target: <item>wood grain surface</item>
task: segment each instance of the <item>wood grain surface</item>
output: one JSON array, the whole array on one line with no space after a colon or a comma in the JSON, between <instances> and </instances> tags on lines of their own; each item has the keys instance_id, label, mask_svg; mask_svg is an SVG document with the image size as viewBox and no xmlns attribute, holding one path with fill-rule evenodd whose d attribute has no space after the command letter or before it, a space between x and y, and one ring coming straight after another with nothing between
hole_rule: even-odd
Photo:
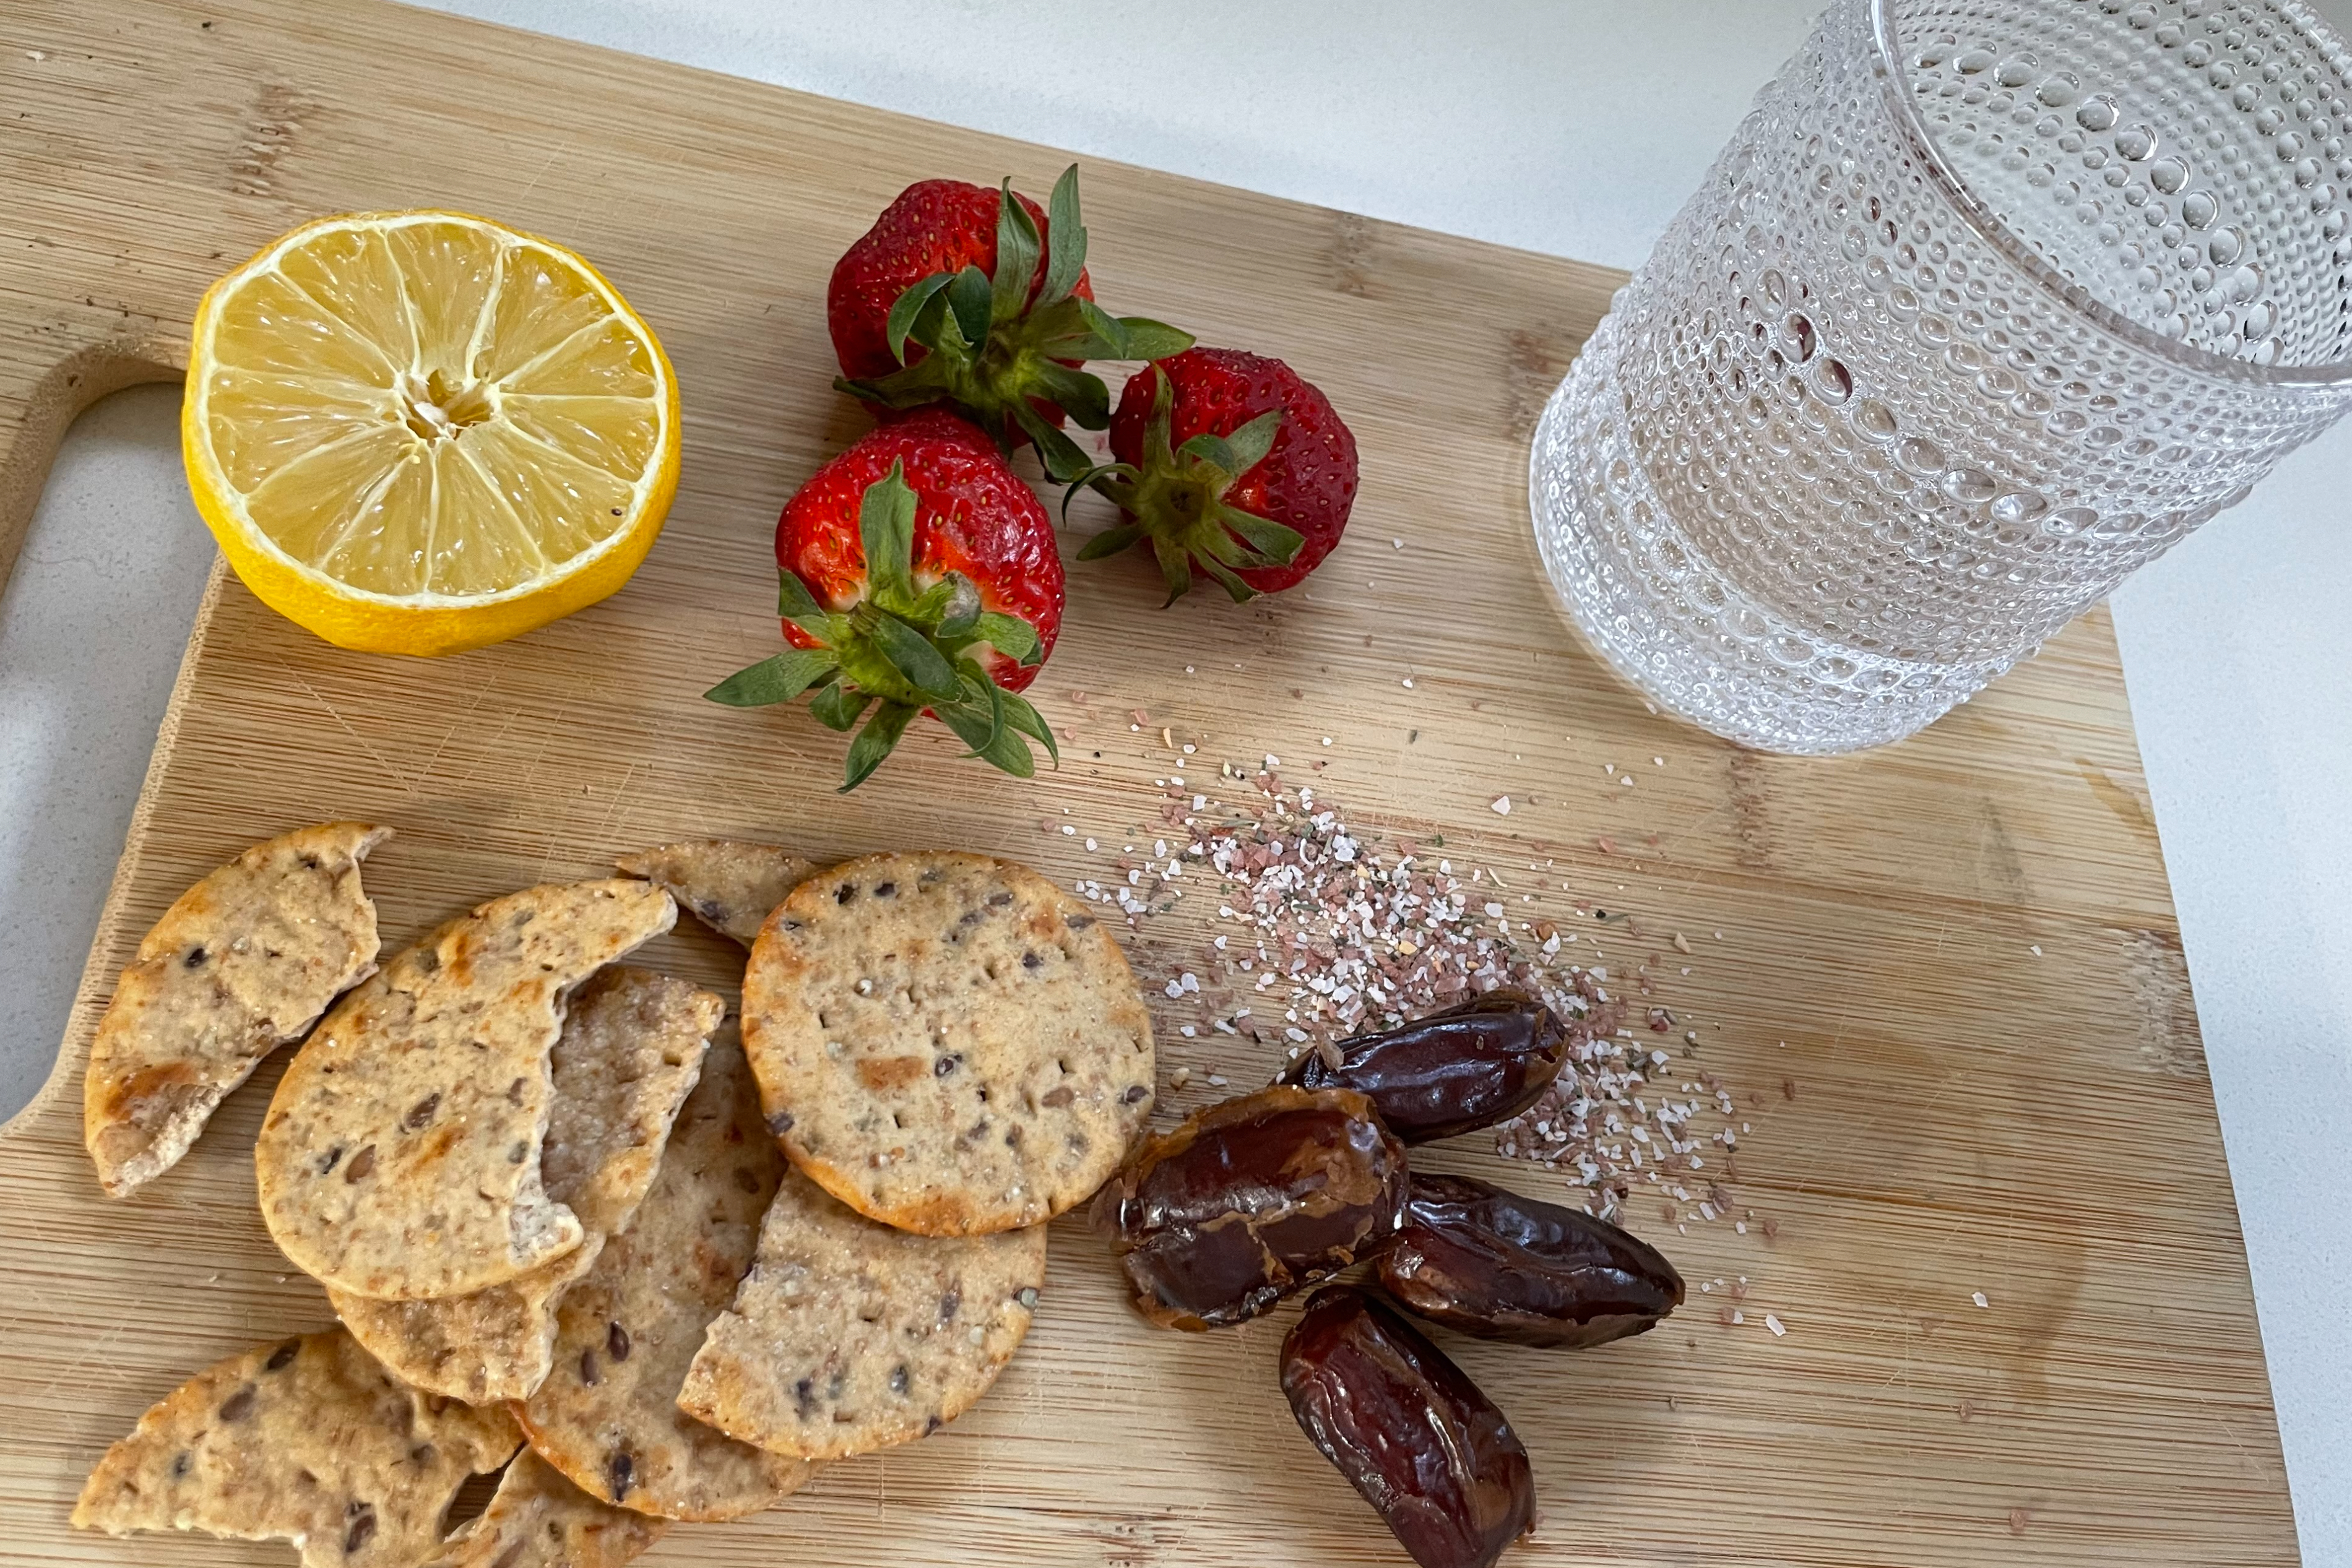
<instances>
[{"instance_id":1,"label":"wood grain surface","mask_svg":"<svg viewBox=\"0 0 2352 1568\"><path fill-rule=\"evenodd\" d=\"M236 1095L186 1163L131 1202L103 1199L79 1144L79 1082L90 1027L142 931L201 872L291 824L358 816L400 830L366 868L390 943L518 884L600 873L622 851L687 834L766 836L818 857L933 844L1017 856L1067 884L1157 821L1156 778L1277 754L1372 836L1442 834L1458 868L1549 863L1544 909L1599 899L1634 916L1606 937L1620 989L1645 978L1744 1107L1738 1193L1778 1233L1631 1216L1695 1280L1748 1278L1742 1325L1704 1294L1657 1333L1583 1355L1446 1341L1510 1414L1533 1455L1543 1514L1523 1564L2284 1564L2297 1555L2249 1281L2176 925L2108 624L2100 613L1925 736L1874 756L1819 762L1744 753L1650 714L1563 630L1530 550L1523 465L1532 420L1619 279L1603 271L1105 163L1085 170L1095 278L1106 302L1287 359L1327 390L1361 439L1365 482L1349 538L1306 592L1238 610L1203 593L1164 613L1144 563L1077 567L1068 628L1034 696L1066 739L1061 770L1023 785L956 760L945 732L919 734L866 789L836 797L841 741L795 711L728 712L696 694L776 644L770 528L782 497L866 421L833 392L821 295L832 259L906 182L940 173L1047 187L1065 155L725 78L377 4L13 0L0 29L0 563L12 558L62 426L100 392L175 370L205 282L301 218L341 209L454 205L548 235L593 258L662 334L685 388L684 478L667 533L633 584L602 606L513 643L435 664L351 655L310 639L217 576L202 610L51 1084L0 1140L0 1539L19 1563L289 1563L286 1549L169 1536L115 1542L67 1530L68 1502L101 1448L186 1375L238 1346L329 1321L321 1293L273 1252L254 1209L249 1145L278 1067ZM990 1398L930 1440L830 1469L806 1493L753 1521L675 1530L648 1560L662 1564L1386 1565L1402 1554L1297 1431L1273 1380L1286 1315L1219 1335L1153 1332L1125 1310L1100 1245L1066 1219L1035 1333ZM1128 937L1160 1017L1169 1111L1265 1075L1272 1048L1208 1031L1157 986L1203 953L1215 900L1192 899ZM1563 1181L1468 1140L1433 1158L1559 1198ZM730 979L724 944L681 930L653 957L698 980Z\"/></svg>"}]
</instances>

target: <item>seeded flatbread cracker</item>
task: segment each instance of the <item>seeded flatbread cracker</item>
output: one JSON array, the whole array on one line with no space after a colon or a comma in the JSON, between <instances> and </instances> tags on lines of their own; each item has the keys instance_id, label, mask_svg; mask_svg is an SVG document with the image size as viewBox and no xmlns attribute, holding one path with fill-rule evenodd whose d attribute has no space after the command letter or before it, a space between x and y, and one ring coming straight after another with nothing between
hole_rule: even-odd
<instances>
[{"instance_id":1,"label":"seeded flatbread cracker","mask_svg":"<svg viewBox=\"0 0 2352 1568\"><path fill-rule=\"evenodd\" d=\"M302 1037L336 997L373 972L379 947L375 909L362 889L359 863L392 830L343 821L304 828L253 847L183 894L143 938L93 1037L85 1086L85 1137L101 1184L110 1196L125 1197L176 1163L194 1141L215 1107L276 1048Z\"/></svg>"},{"instance_id":2,"label":"seeded flatbread cracker","mask_svg":"<svg viewBox=\"0 0 2352 1568\"><path fill-rule=\"evenodd\" d=\"M541 1161L547 1196L572 1209L587 1233L581 1247L503 1284L462 1297L384 1302L331 1289L330 1301L360 1342L396 1374L418 1387L477 1403L525 1397L540 1385L551 1364L555 1301L593 1264L606 1237L625 1228L652 1180L675 1117L699 1074L708 1039L725 1013L723 999L680 979L618 965L595 974L574 993L551 1059L553 1098Z\"/></svg>"},{"instance_id":3,"label":"seeded flatbread cracker","mask_svg":"<svg viewBox=\"0 0 2352 1568\"><path fill-rule=\"evenodd\" d=\"M673 925L676 907L666 891L641 882L614 880L532 888L492 901L430 935L338 1004L296 1056L278 1087L256 1147L259 1200L270 1234L294 1264L336 1290L380 1299L406 1300L471 1293L513 1279L580 1246L586 1232L572 1210L545 1195L540 1157L552 1098L550 1051L559 1035L565 996L590 975Z\"/></svg>"},{"instance_id":4,"label":"seeded flatbread cracker","mask_svg":"<svg viewBox=\"0 0 2352 1568\"><path fill-rule=\"evenodd\" d=\"M511 1461L484 1513L458 1531L416 1568L620 1568L646 1552L669 1528L667 1521L610 1506L586 1494L526 1448Z\"/></svg>"},{"instance_id":5,"label":"seeded flatbread cracker","mask_svg":"<svg viewBox=\"0 0 2352 1568\"><path fill-rule=\"evenodd\" d=\"M679 1116L653 1186L628 1229L610 1241L594 1267L561 1303L554 1369L518 1412L532 1448L588 1493L631 1509L679 1519L724 1520L760 1511L803 1484L809 1468L736 1441L681 1413L676 1398L709 1320L726 1308L753 1255L761 1223L786 1166L761 1125L756 1093L731 1025L714 1038L700 1083Z\"/></svg>"},{"instance_id":6,"label":"seeded flatbread cracker","mask_svg":"<svg viewBox=\"0 0 2352 1568\"><path fill-rule=\"evenodd\" d=\"M383 1370L342 1329L268 1343L227 1358L191 1379L143 1415L131 1434L111 1447L92 1471L71 1516L74 1526L119 1536L143 1530L194 1531L242 1540L289 1539L308 1568L404 1568L439 1542L441 1520L467 1476L498 1469L521 1441L510 1416L501 1408L478 1409L410 1388Z\"/></svg>"},{"instance_id":7,"label":"seeded flatbread cracker","mask_svg":"<svg viewBox=\"0 0 2352 1568\"><path fill-rule=\"evenodd\" d=\"M649 880L667 888L685 910L713 929L750 947L768 914L782 902L793 887L818 869L814 863L775 846L738 841L701 840L663 845L620 858L615 865L625 875Z\"/></svg>"},{"instance_id":8,"label":"seeded flatbread cracker","mask_svg":"<svg viewBox=\"0 0 2352 1568\"><path fill-rule=\"evenodd\" d=\"M1024 866L977 855L933 852L866 856L803 883L763 926L745 974L743 1030L769 1121L794 1164L845 1203L878 1221L929 1236L980 1234L1035 1225L1083 1201L1111 1174L1149 1123L1155 1061L1149 1019L1120 948L1084 907Z\"/></svg>"},{"instance_id":9,"label":"seeded flatbread cracker","mask_svg":"<svg viewBox=\"0 0 2352 1568\"><path fill-rule=\"evenodd\" d=\"M756 1259L729 1310L712 1321L678 1396L679 1408L745 1442L804 1459L834 1459L918 1439L971 1406L995 1380L1026 1333L1045 1276L1045 1228L964 1238L921 1237L868 1221L795 1172L787 1176L763 1222Z\"/></svg>"}]
</instances>

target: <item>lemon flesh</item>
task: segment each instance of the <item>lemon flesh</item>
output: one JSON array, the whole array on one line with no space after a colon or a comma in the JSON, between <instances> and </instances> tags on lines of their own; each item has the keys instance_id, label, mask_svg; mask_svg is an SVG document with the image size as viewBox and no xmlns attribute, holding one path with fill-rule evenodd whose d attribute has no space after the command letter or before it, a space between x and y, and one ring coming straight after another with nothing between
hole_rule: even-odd
<instances>
[{"instance_id":1,"label":"lemon flesh","mask_svg":"<svg viewBox=\"0 0 2352 1568\"><path fill-rule=\"evenodd\" d=\"M588 263L556 246L463 214L364 214L322 220L284 236L213 287L197 313L183 423L184 451L197 507L238 574L264 602L332 643L374 652L441 654L513 637L605 597L627 580L650 547L676 489L679 428L675 378L654 334Z\"/></svg>"}]
</instances>

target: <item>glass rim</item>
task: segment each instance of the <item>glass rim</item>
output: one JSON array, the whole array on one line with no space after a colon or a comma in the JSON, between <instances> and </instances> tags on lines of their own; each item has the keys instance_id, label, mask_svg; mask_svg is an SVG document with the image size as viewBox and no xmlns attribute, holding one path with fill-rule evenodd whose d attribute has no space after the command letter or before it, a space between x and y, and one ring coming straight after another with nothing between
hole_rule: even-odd
<instances>
[{"instance_id":1,"label":"glass rim","mask_svg":"<svg viewBox=\"0 0 2352 1568\"><path fill-rule=\"evenodd\" d=\"M2199 349L2156 332L2106 305L2049 264L1985 203L1945 157L1926 122L1910 89L1894 11L1900 0L1862 0L1870 14L1874 68L1899 131L1937 189L1984 242L2072 312L2127 346L2192 373L2265 386L2322 389L2352 383L2352 357L2308 365L2266 366ZM2336 43L2329 55L2340 55L2343 42L2298 0L2275 0L2294 27L2322 45Z\"/></svg>"}]
</instances>

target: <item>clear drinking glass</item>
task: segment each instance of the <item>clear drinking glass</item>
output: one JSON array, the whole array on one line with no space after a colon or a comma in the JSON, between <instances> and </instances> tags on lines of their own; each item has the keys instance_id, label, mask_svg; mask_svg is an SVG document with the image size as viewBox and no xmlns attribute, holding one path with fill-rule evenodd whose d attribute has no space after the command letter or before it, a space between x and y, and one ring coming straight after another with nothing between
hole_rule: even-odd
<instances>
[{"instance_id":1,"label":"clear drinking glass","mask_svg":"<svg viewBox=\"0 0 2352 1568\"><path fill-rule=\"evenodd\" d=\"M1531 497L1539 552L1567 615L1622 674L1663 707L1743 744L1790 753L1840 753L1910 735L1973 694L2142 565L2244 495L2278 460L2352 407L2352 55L2342 37L2294 0L1832 0L1811 38L1769 86L1549 402L1531 455Z\"/></svg>"}]
</instances>

